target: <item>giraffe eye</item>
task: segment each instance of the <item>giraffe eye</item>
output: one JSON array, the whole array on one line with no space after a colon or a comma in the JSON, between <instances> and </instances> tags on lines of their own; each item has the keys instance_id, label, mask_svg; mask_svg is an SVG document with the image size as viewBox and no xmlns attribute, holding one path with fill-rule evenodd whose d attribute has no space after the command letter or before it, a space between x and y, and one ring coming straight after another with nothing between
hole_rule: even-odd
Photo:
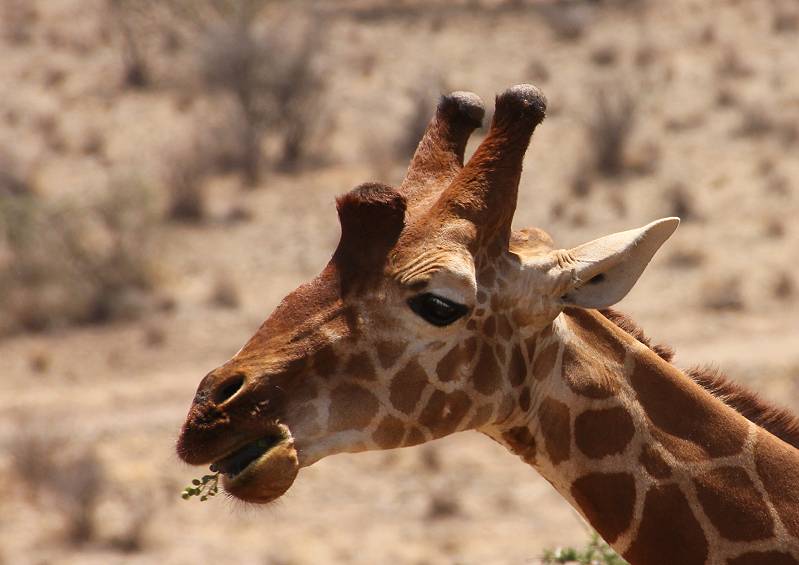
<instances>
[{"instance_id":1,"label":"giraffe eye","mask_svg":"<svg viewBox=\"0 0 799 565\"><path fill-rule=\"evenodd\" d=\"M436 326L442 327L449 325L464 315L469 310L466 306L436 295L429 293L424 293L408 299L408 304L413 311L428 322Z\"/></svg>"}]
</instances>

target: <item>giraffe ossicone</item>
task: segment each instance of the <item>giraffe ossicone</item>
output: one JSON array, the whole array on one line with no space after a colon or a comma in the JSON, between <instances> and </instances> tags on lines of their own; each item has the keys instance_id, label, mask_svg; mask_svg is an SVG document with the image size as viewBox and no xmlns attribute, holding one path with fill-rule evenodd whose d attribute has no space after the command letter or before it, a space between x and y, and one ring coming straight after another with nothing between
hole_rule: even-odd
<instances>
[{"instance_id":1,"label":"giraffe ossicone","mask_svg":"<svg viewBox=\"0 0 799 565\"><path fill-rule=\"evenodd\" d=\"M300 469L332 454L411 446L465 430L475 429L494 438L535 468L633 565L756 564L799 564L799 423L741 391L726 395L724 386L682 372L669 362L669 356L605 309L622 300L680 221L668 218L568 249L558 249L542 229L511 230L523 158L534 130L544 119L546 100L536 87L521 84L498 95L490 131L465 165L466 142L485 112L477 95L460 92L442 98L398 189L374 182L360 186L336 200L342 236L330 262L317 277L290 293L235 356L202 379L176 446L181 459L196 465L214 464L224 475L222 485L232 496L254 502L270 502L290 488Z\"/></svg>"}]
</instances>

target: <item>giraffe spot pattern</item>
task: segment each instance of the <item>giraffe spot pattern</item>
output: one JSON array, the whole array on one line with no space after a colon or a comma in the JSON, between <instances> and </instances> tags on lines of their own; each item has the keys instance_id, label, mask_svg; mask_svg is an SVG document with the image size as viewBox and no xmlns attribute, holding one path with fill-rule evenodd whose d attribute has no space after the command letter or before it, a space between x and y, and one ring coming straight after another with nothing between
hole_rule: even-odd
<instances>
[{"instance_id":1,"label":"giraffe spot pattern","mask_svg":"<svg viewBox=\"0 0 799 565\"><path fill-rule=\"evenodd\" d=\"M510 363L508 370L509 381L512 386L519 386L524 382L527 373L527 369L523 353L520 344L514 344L512 348Z\"/></svg>"},{"instance_id":2,"label":"giraffe spot pattern","mask_svg":"<svg viewBox=\"0 0 799 565\"><path fill-rule=\"evenodd\" d=\"M374 380L376 376L375 369L368 353L363 352L352 355L348 360L345 367L345 371L348 377L366 380Z\"/></svg>"},{"instance_id":3,"label":"giraffe spot pattern","mask_svg":"<svg viewBox=\"0 0 799 565\"><path fill-rule=\"evenodd\" d=\"M409 430L406 438L404 442L404 446L409 446L418 445L425 442L426 438L419 428L414 427Z\"/></svg>"},{"instance_id":4,"label":"giraffe spot pattern","mask_svg":"<svg viewBox=\"0 0 799 565\"><path fill-rule=\"evenodd\" d=\"M666 366L664 361L641 356L636 358L636 366L629 378L642 407L651 421L658 428L652 432L662 444L679 459L691 460L729 456L739 453L742 449L746 438L747 424L745 419L729 410L719 410L715 402L706 391L671 366ZM690 414L690 419L684 416Z\"/></svg>"},{"instance_id":5,"label":"giraffe spot pattern","mask_svg":"<svg viewBox=\"0 0 799 565\"><path fill-rule=\"evenodd\" d=\"M624 554L624 558L631 563L640 563L650 565L704 565L708 555L708 543L700 524L694 515L685 496L676 484L653 486L647 492L644 503L643 514L635 540Z\"/></svg>"},{"instance_id":6,"label":"giraffe spot pattern","mask_svg":"<svg viewBox=\"0 0 799 565\"><path fill-rule=\"evenodd\" d=\"M476 429L489 422L490 419L493 412L493 407L490 405L483 405L478 408L472 418L469 422L466 427L468 429Z\"/></svg>"},{"instance_id":7,"label":"giraffe spot pattern","mask_svg":"<svg viewBox=\"0 0 799 565\"><path fill-rule=\"evenodd\" d=\"M478 282L482 287L492 287L495 281L496 274L493 267L489 266L484 268L479 271L477 276Z\"/></svg>"},{"instance_id":8,"label":"giraffe spot pattern","mask_svg":"<svg viewBox=\"0 0 799 565\"><path fill-rule=\"evenodd\" d=\"M575 442L578 448L586 455L591 458L598 459L610 455L621 453L626 449L633 437L635 430L632 418L628 412L621 406L608 409L596 410L587 410L578 415L575 420Z\"/></svg>"},{"instance_id":9,"label":"giraffe spot pattern","mask_svg":"<svg viewBox=\"0 0 799 565\"><path fill-rule=\"evenodd\" d=\"M506 316L502 315L498 317L499 334L501 338L507 341L511 338L514 332L513 328L511 324L508 320Z\"/></svg>"},{"instance_id":10,"label":"giraffe spot pattern","mask_svg":"<svg viewBox=\"0 0 799 565\"><path fill-rule=\"evenodd\" d=\"M598 532L607 542L612 543L630 526L633 517L636 495L634 478L630 475L625 473L590 473L579 478L573 482L570 490L575 501L591 524L595 526Z\"/></svg>"},{"instance_id":11,"label":"giraffe spot pattern","mask_svg":"<svg viewBox=\"0 0 799 565\"><path fill-rule=\"evenodd\" d=\"M799 538L799 514L795 510L799 505L799 472L786 473L785 469L799 469L799 451L782 442L777 440L767 432L760 430L754 450L756 470L783 524L789 533L795 537Z\"/></svg>"},{"instance_id":12,"label":"giraffe spot pattern","mask_svg":"<svg viewBox=\"0 0 799 565\"><path fill-rule=\"evenodd\" d=\"M472 401L464 391L457 391L447 394L439 390L435 390L429 399L419 418L419 424L430 430L434 437L441 437L455 431L472 405Z\"/></svg>"},{"instance_id":13,"label":"giraffe spot pattern","mask_svg":"<svg viewBox=\"0 0 799 565\"><path fill-rule=\"evenodd\" d=\"M447 382L455 380L459 378L462 367L467 355L464 347L460 345L452 347L442 358L437 365L436 370L436 374L441 382Z\"/></svg>"},{"instance_id":14,"label":"giraffe spot pattern","mask_svg":"<svg viewBox=\"0 0 799 565\"><path fill-rule=\"evenodd\" d=\"M536 456L536 446L535 439L528 428L524 426L521 426L512 428L503 434L503 438L510 447L512 451L521 457L526 462L530 464L534 464Z\"/></svg>"},{"instance_id":15,"label":"giraffe spot pattern","mask_svg":"<svg viewBox=\"0 0 799 565\"><path fill-rule=\"evenodd\" d=\"M498 341L494 346L496 356L499 362L499 364L504 366L506 359L506 349L504 344Z\"/></svg>"},{"instance_id":16,"label":"giraffe spot pattern","mask_svg":"<svg viewBox=\"0 0 799 565\"><path fill-rule=\"evenodd\" d=\"M537 347L538 341L538 337L534 335L526 339L524 343L527 350L527 358L528 362L532 365L535 356L535 352Z\"/></svg>"},{"instance_id":17,"label":"giraffe spot pattern","mask_svg":"<svg viewBox=\"0 0 799 565\"><path fill-rule=\"evenodd\" d=\"M578 350L573 346L567 346L564 350L562 358L562 370L563 378L570 388L577 394L594 399L604 399L614 395L618 392L619 385L613 373L605 364L602 359L590 358L582 350Z\"/></svg>"},{"instance_id":18,"label":"giraffe spot pattern","mask_svg":"<svg viewBox=\"0 0 799 565\"><path fill-rule=\"evenodd\" d=\"M520 409L525 413L528 412L531 406L531 396L529 387L524 387L519 395L519 401L518 399Z\"/></svg>"},{"instance_id":19,"label":"giraffe spot pattern","mask_svg":"<svg viewBox=\"0 0 799 565\"><path fill-rule=\"evenodd\" d=\"M475 354L477 353L477 349L478 343L477 338L471 337L466 340L464 344L466 354L466 358L470 363L474 358Z\"/></svg>"},{"instance_id":20,"label":"giraffe spot pattern","mask_svg":"<svg viewBox=\"0 0 799 565\"><path fill-rule=\"evenodd\" d=\"M735 558L728 559L727 565L799 565L799 561L794 558L790 554L776 551L766 551L764 552L749 552L741 555Z\"/></svg>"},{"instance_id":21,"label":"giraffe spot pattern","mask_svg":"<svg viewBox=\"0 0 799 565\"><path fill-rule=\"evenodd\" d=\"M396 409L406 414L410 414L416 406L424 389L428 384L428 378L426 372L416 359L412 359L397 373L392 382L390 387L389 396L390 401Z\"/></svg>"},{"instance_id":22,"label":"giraffe spot pattern","mask_svg":"<svg viewBox=\"0 0 799 565\"><path fill-rule=\"evenodd\" d=\"M334 374L338 367L339 359L331 345L326 345L319 350L315 355L313 361L313 367L317 374L323 377L328 377Z\"/></svg>"},{"instance_id":23,"label":"giraffe spot pattern","mask_svg":"<svg viewBox=\"0 0 799 565\"><path fill-rule=\"evenodd\" d=\"M544 444L550 460L555 465L570 458L570 447L571 433L569 407L563 403L548 397L541 403L538 411L540 428L544 440Z\"/></svg>"},{"instance_id":24,"label":"giraffe spot pattern","mask_svg":"<svg viewBox=\"0 0 799 565\"><path fill-rule=\"evenodd\" d=\"M378 402L376 397L370 392L356 384L347 383L338 386L331 393L330 398L331 402L329 416L328 429L333 432L365 428L378 412Z\"/></svg>"},{"instance_id":25,"label":"giraffe spot pattern","mask_svg":"<svg viewBox=\"0 0 799 565\"><path fill-rule=\"evenodd\" d=\"M401 420L389 415L382 420L373 434L373 438L376 444L382 449L389 449L399 447L405 434L405 426Z\"/></svg>"},{"instance_id":26,"label":"giraffe spot pattern","mask_svg":"<svg viewBox=\"0 0 799 565\"><path fill-rule=\"evenodd\" d=\"M393 366L405 350L407 344L403 342L380 341L376 343L377 354L381 365L385 370Z\"/></svg>"},{"instance_id":27,"label":"giraffe spot pattern","mask_svg":"<svg viewBox=\"0 0 799 565\"><path fill-rule=\"evenodd\" d=\"M559 346L556 342L552 342L545 347L538 355L535 359L533 365L533 375L538 380L543 380L549 377L555 365L558 353Z\"/></svg>"},{"instance_id":28,"label":"giraffe spot pattern","mask_svg":"<svg viewBox=\"0 0 799 565\"><path fill-rule=\"evenodd\" d=\"M494 393L499 386L499 366L492 348L485 343L481 349L480 356L475 368L474 379L475 389L479 392L485 395L490 395Z\"/></svg>"},{"instance_id":29,"label":"giraffe spot pattern","mask_svg":"<svg viewBox=\"0 0 799 565\"><path fill-rule=\"evenodd\" d=\"M643 465L649 475L654 478L663 479L671 477L672 471L669 465L655 448L645 443L642 448L639 458L639 462Z\"/></svg>"},{"instance_id":30,"label":"giraffe spot pattern","mask_svg":"<svg viewBox=\"0 0 799 565\"><path fill-rule=\"evenodd\" d=\"M482 332L485 336L489 338L493 338L495 334L496 330L496 320L494 316L489 316L483 323L482 328Z\"/></svg>"},{"instance_id":31,"label":"giraffe spot pattern","mask_svg":"<svg viewBox=\"0 0 799 565\"><path fill-rule=\"evenodd\" d=\"M735 541L752 541L771 537L774 533L774 524L764 501L744 469L736 467L722 467L694 477L698 498L707 516L723 538ZM741 512L740 508L746 508L746 512Z\"/></svg>"}]
</instances>

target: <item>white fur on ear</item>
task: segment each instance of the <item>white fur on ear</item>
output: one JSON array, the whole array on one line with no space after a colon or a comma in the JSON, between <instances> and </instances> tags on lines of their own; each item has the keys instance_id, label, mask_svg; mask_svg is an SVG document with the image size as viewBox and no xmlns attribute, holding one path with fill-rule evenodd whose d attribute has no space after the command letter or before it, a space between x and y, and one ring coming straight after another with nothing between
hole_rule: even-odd
<instances>
[{"instance_id":1,"label":"white fur on ear","mask_svg":"<svg viewBox=\"0 0 799 565\"><path fill-rule=\"evenodd\" d=\"M557 252L560 272L571 271L574 282L561 298L564 304L588 308L607 308L621 300L632 288L656 252L669 237L673 234L680 222L679 218L671 217L655 221L641 228L612 234L581 245L570 250Z\"/></svg>"}]
</instances>

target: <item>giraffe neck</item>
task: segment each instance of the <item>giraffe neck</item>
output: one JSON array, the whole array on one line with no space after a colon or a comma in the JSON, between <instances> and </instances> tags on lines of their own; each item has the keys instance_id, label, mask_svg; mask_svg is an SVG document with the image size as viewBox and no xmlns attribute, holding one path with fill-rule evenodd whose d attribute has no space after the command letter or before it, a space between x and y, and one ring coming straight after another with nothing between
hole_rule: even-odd
<instances>
[{"instance_id":1,"label":"giraffe neck","mask_svg":"<svg viewBox=\"0 0 799 565\"><path fill-rule=\"evenodd\" d=\"M705 564L754 565L760 563L799 564L799 451L743 417L597 312L567 309L551 326L539 334L530 355L526 385L519 392L518 410L500 426L485 431L538 470L632 565Z\"/></svg>"}]
</instances>

